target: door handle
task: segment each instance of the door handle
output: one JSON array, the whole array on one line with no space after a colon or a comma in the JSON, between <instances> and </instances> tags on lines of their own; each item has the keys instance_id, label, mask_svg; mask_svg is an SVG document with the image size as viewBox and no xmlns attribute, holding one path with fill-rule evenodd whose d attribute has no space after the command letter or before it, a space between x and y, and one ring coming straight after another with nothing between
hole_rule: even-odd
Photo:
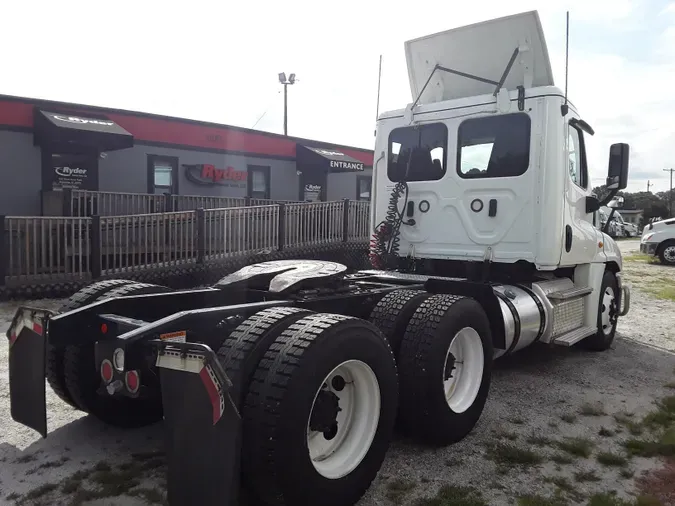
<instances>
[{"instance_id":1,"label":"door handle","mask_svg":"<svg viewBox=\"0 0 675 506\"><path fill-rule=\"evenodd\" d=\"M566 252L570 252L572 246L572 242L573 238L572 229L570 225L566 225L565 242L565 246Z\"/></svg>"},{"instance_id":2,"label":"door handle","mask_svg":"<svg viewBox=\"0 0 675 506\"><path fill-rule=\"evenodd\" d=\"M407 202L406 216L410 218L411 217L414 215L415 205L416 204L412 201Z\"/></svg>"},{"instance_id":3,"label":"door handle","mask_svg":"<svg viewBox=\"0 0 675 506\"><path fill-rule=\"evenodd\" d=\"M497 200L495 199L490 199L489 204L489 209L488 214L491 218L492 217L496 216L497 210Z\"/></svg>"}]
</instances>

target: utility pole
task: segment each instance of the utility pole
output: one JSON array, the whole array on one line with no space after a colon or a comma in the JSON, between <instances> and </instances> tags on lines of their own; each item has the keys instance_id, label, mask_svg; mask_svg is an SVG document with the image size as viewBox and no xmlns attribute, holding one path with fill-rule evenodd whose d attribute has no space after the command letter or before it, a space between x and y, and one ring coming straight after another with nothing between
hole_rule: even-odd
<instances>
[{"instance_id":1,"label":"utility pole","mask_svg":"<svg viewBox=\"0 0 675 506\"><path fill-rule=\"evenodd\" d=\"M670 181L669 202L669 214L671 218L673 215L673 205L672 207L673 201L673 172L675 172L675 169L671 168L669 169L662 169L666 172L670 172Z\"/></svg>"},{"instance_id":2,"label":"utility pole","mask_svg":"<svg viewBox=\"0 0 675 506\"><path fill-rule=\"evenodd\" d=\"M652 186L650 182L650 180L648 180L647 187L647 191L649 194L650 190L650 186Z\"/></svg>"},{"instance_id":3,"label":"utility pole","mask_svg":"<svg viewBox=\"0 0 675 506\"><path fill-rule=\"evenodd\" d=\"M284 135L286 136L288 135L287 128L287 89L288 85L293 85L296 81L296 76L294 72L290 74L287 80L286 74L283 72L278 74L279 81L284 87Z\"/></svg>"}]
</instances>

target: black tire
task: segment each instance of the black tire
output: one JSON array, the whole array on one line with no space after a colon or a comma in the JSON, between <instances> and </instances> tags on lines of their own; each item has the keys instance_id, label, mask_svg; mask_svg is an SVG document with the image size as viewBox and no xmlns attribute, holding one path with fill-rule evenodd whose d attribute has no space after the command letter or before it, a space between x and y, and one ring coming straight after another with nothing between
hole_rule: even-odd
<instances>
[{"instance_id":1,"label":"black tire","mask_svg":"<svg viewBox=\"0 0 675 506\"><path fill-rule=\"evenodd\" d=\"M398 360L400 382L399 421L404 433L426 443L437 445L446 445L460 441L471 432L481 416L490 388L494 350L489 320L482 306L474 299L450 295L434 295L422 303L411 319L401 344ZM446 358L450 345L458 332L465 327L473 328L478 335L482 347L483 369L479 386L475 398L468 408L455 413L446 400L444 378Z\"/></svg>"},{"instance_id":2,"label":"black tire","mask_svg":"<svg viewBox=\"0 0 675 506\"><path fill-rule=\"evenodd\" d=\"M312 313L306 309L291 307L275 307L263 310L251 316L243 322L224 340L217 353L218 358L221 365L233 384L231 396L238 408L241 409L251 380L258 365L267 350L280 334L291 324Z\"/></svg>"},{"instance_id":3,"label":"black tire","mask_svg":"<svg viewBox=\"0 0 675 506\"><path fill-rule=\"evenodd\" d=\"M298 506L352 506L362 497L379 471L392 437L395 420L398 389L395 360L386 339L375 326L361 319L334 314L312 314L294 323L281 333L265 354L254 374L243 410L243 433L242 466L246 486L256 502L269 506L289 505ZM338 366L348 360L360 360L370 367L378 381L381 403L377 429L365 456L349 474L335 479L327 479L316 470L309 456L307 437L307 427L315 396L327 375Z\"/></svg>"},{"instance_id":4,"label":"black tire","mask_svg":"<svg viewBox=\"0 0 675 506\"><path fill-rule=\"evenodd\" d=\"M129 428L140 427L154 423L162 419L163 415L161 400L161 392L155 392L148 398L133 398L104 396L97 393L101 381L95 362L94 343L66 346L64 358L64 371L66 384L69 394L79 409L94 416L103 422L116 427ZM144 283L134 283L115 288L98 298L100 299L124 296L157 293L165 293L172 290L166 287Z\"/></svg>"},{"instance_id":5,"label":"black tire","mask_svg":"<svg viewBox=\"0 0 675 506\"><path fill-rule=\"evenodd\" d=\"M46 378L49 385L59 398L75 409L79 409L77 405L73 400L68 392L65 381L64 366L64 357L65 349L53 347L47 342L46 349ZM95 282L83 288L71 296L64 305L59 308L58 312L61 313L73 310L95 302L100 297L106 293L120 286L135 283L133 280L121 279L114 279Z\"/></svg>"},{"instance_id":6,"label":"black tire","mask_svg":"<svg viewBox=\"0 0 675 506\"><path fill-rule=\"evenodd\" d=\"M669 240L661 244L658 249L658 253L659 259L662 264L671 266L675 265L675 259L669 258L671 256L670 254L666 255L667 250L669 253L675 246L675 241Z\"/></svg>"},{"instance_id":7,"label":"black tire","mask_svg":"<svg viewBox=\"0 0 675 506\"><path fill-rule=\"evenodd\" d=\"M404 289L391 292L382 298L373 309L368 320L379 328L388 340L391 347L396 358L398 358L400 348L400 344L410 319L421 303L432 295L422 290L413 290Z\"/></svg>"},{"instance_id":8,"label":"black tire","mask_svg":"<svg viewBox=\"0 0 675 506\"><path fill-rule=\"evenodd\" d=\"M597 328L598 330L596 334L584 339L579 343L583 348L593 351L604 351L610 348L615 338L616 331L618 320L618 316L610 316L610 324L608 333L603 327L602 318L602 314L605 305L603 300L605 291L610 287L614 293L614 306L613 311L617 313L619 308L616 305L619 295L618 283L614 274L610 271L605 271L600 290L600 297L598 303Z\"/></svg>"}]
</instances>

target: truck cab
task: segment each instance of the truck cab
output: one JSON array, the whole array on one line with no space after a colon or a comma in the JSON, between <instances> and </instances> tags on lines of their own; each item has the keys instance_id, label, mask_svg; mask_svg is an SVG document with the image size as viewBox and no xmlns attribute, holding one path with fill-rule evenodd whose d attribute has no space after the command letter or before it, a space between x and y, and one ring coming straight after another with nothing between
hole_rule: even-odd
<instances>
[{"instance_id":1,"label":"truck cab","mask_svg":"<svg viewBox=\"0 0 675 506\"><path fill-rule=\"evenodd\" d=\"M392 210L391 194L398 183L405 208L399 225L398 255L440 261L505 264L526 263L539 272L596 263L613 265L618 271L622 264L615 242L594 225L594 215L600 203L592 196L586 151L594 132L562 89L555 86L542 29L536 12L530 12L443 32L406 42L405 47L413 103L402 109L381 114L377 125L371 218L374 224L382 223ZM613 145L609 176L626 184L628 145Z\"/></svg>"}]
</instances>

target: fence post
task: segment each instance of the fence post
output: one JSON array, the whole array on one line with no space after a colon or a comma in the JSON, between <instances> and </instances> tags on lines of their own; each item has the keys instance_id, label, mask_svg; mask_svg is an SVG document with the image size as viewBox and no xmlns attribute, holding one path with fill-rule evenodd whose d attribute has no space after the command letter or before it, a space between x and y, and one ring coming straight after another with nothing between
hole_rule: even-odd
<instances>
[{"instance_id":1,"label":"fence post","mask_svg":"<svg viewBox=\"0 0 675 506\"><path fill-rule=\"evenodd\" d=\"M8 252L8 247L11 242L7 240L6 231L6 222L5 215L0 215L0 286L4 286L6 283L6 277L8 270L9 257Z\"/></svg>"},{"instance_id":2,"label":"fence post","mask_svg":"<svg viewBox=\"0 0 675 506\"><path fill-rule=\"evenodd\" d=\"M203 263L205 258L206 240L206 231L205 212L204 208L196 208L197 232L197 263Z\"/></svg>"},{"instance_id":3,"label":"fence post","mask_svg":"<svg viewBox=\"0 0 675 506\"><path fill-rule=\"evenodd\" d=\"M286 232L285 211L285 203L279 203L278 206L279 217L278 226L278 250L283 250L285 245Z\"/></svg>"},{"instance_id":4,"label":"fence post","mask_svg":"<svg viewBox=\"0 0 675 506\"><path fill-rule=\"evenodd\" d=\"M63 216L73 217L72 189L67 188L63 190L62 199L63 197L62 208ZM80 216L79 212L77 215Z\"/></svg>"},{"instance_id":5,"label":"fence post","mask_svg":"<svg viewBox=\"0 0 675 506\"><path fill-rule=\"evenodd\" d=\"M244 204L246 207L251 206L251 198L250 196L246 196L245 198L244 196Z\"/></svg>"},{"instance_id":6,"label":"fence post","mask_svg":"<svg viewBox=\"0 0 675 506\"><path fill-rule=\"evenodd\" d=\"M93 215L91 223L91 257L90 262L92 279L95 280L100 278L102 272L101 251L101 219L100 215Z\"/></svg>"},{"instance_id":7,"label":"fence post","mask_svg":"<svg viewBox=\"0 0 675 506\"><path fill-rule=\"evenodd\" d=\"M343 199L344 206L343 211L343 234L342 241L347 243L349 235L349 217L350 199Z\"/></svg>"}]
</instances>

